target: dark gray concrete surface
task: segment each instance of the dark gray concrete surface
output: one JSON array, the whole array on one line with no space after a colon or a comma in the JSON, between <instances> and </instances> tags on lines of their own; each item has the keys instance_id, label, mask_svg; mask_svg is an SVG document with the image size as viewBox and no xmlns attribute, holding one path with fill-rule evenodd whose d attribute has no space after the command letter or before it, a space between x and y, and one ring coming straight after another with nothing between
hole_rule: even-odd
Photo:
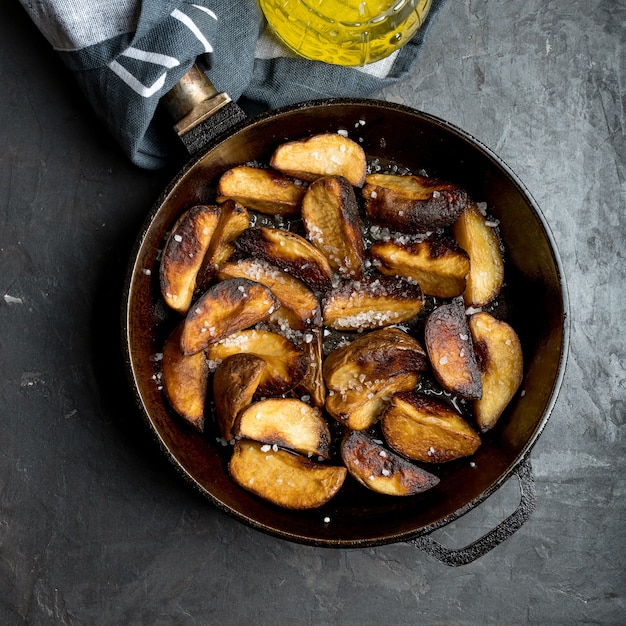
<instances>
[{"instance_id":1,"label":"dark gray concrete surface","mask_svg":"<svg viewBox=\"0 0 626 626\"><path fill-rule=\"evenodd\" d=\"M626 144L624 123L626 4L621 0L449 0L439 15L414 76L380 95L437 115L464 128L497 152L522 179L542 208L556 238L568 281L571 304L571 350L563 388L550 421L531 455L538 497L536 512L516 534L474 563L453 569L405 544L350 550L321 549L288 543L248 528L212 507L187 487L147 441L128 394L115 347L121 282L132 242L149 207L174 172L149 173L132 167L93 117L70 76L15 1L0 6L0 572L0 623L5 624L553 624L625 624L625 444L626 374L624 288ZM463 519L436 532L437 539L456 547L481 535L516 507L514 480Z\"/></svg>"}]
</instances>

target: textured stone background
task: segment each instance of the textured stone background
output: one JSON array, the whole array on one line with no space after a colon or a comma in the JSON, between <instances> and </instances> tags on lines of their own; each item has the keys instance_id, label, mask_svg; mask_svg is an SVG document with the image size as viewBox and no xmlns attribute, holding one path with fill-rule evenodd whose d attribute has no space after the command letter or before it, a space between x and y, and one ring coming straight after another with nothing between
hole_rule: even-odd
<instances>
[{"instance_id":1,"label":"textured stone background","mask_svg":"<svg viewBox=\"0 0 626 626\"><path fill-rule=\"evenodd\" d=\"M128 251L145 213L171 173L145 173L129 165L111 139L100 129L68 74L15 1L0 7L0 294L0 553L0 621L4 624L478 624L623 624L626 607L625 464L626 361L624 282L626 145L624 124L626 3L622 0L449 0L436 21L418 67L411 79L384 92L381 97L433 113L463 127L497 152L522 179L542 208L556 238L568 280L571 305L571 351L564 385L554 412L531 457L537 483L538 505L530 520L506 542L470 565L452 569L404 544L350 551L312 548L288 543L251 530L212 508L187 488L144 440L112 352L119 291ZM482 534L516 506L514 480L475 511L435 534L446 545L457 546Z\"/></svg>"}]
</instances>

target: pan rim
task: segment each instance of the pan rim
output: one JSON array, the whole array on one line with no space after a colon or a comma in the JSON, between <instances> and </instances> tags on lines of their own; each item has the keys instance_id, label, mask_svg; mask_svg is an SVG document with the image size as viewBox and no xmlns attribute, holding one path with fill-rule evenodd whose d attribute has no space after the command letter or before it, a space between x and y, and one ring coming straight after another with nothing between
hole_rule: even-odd
<instances>
[{"instance_id":1,"label":"pan rim","mask_svg":"<svg viewBox=\"0 0 626 626\"><path fill-rule=\"evenodd\" d=\"M370 99L332 98L302 102L265 112L238 123L224 136L187 161L161 193L144 220L132 250L125 279L121 313L121 322L124 366L136 404L143 419L162 452L188 484L219 509L249 526L270 535L297 543L320 547L355 548L370 547L408 541L430 533L458 519L486 500L506 482L529 456L553 412L564 379L569 352L570 332L570 317L569 298L563 266L554 235L537 202L521 180L502 158L470 133L437 116L400 104ZM500 477L477 496L455 511L427 525L411 530L374 537L353 539L315 537L279 528L248 516L225 503L201 486L174 455L162 438L152 420L135 376L130 336L132 291L134 279L140 269L137 264L140 251L146 240L151 226L164 203L182 177L186 176L211 151L252 125L295 112L330 106L361 106L398 111L423 119L456 135L478 150L511 181L527 202L538 221L545 236L558 278L563 313L561 345L556 373L542 417L521 450Z\"/></svg>"}]
</instances>

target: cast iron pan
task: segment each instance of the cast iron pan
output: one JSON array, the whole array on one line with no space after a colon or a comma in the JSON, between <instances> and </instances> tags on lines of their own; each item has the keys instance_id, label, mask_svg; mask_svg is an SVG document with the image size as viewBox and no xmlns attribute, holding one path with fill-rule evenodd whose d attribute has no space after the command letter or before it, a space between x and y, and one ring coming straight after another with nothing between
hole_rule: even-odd
<instances>
[{"instance_id":1,"label":"cast iron pan","mask_svg":"<svg viewBox=\"0 0 626 626\"><path fill-rule=\"evenodd\" d=\"M568 343L567 297L561 265L551 233L534 200L509 167L490 150L467 133L438 118L398 105L370 100L341 99L306 103L277 110L235 124L230 131L190 160L163 193L148 216L136 242L125 291L123 322L127 364L132 388L143 416L166 456L185 479L217 507L254 528L287 540L318 546L352 548L409 541L452 566L470 562L505 539L527 519L534 506L533 482L528 456L549 418L563 377ZM216 432L200 435L171 413L158 383L160 354L165 338L177 320L160 300L158 279L159 255L167 234L179 214L194 204L211 202L218 177L230 167L255 160L265 162L277 144L312 134L344 129L362 145L369 158L380 158L455 182L465 187L475 200L487 202L490 211L498 220L507 252L505 262L508 319L521 337L525 362L523 385L494 430L486 435L473 461L463 460L432 468L442 481L435 489L407 498L378 495L348 480L338 495L321 509L299 512L280 509L239 488L229 477L226 467L230 451L216 442ZM520 482L521 501L512 515L479 540L461 550L449 550L428 537L432 531L454 520L483 501L514 474Z\"/></svg>"}]
</instances>

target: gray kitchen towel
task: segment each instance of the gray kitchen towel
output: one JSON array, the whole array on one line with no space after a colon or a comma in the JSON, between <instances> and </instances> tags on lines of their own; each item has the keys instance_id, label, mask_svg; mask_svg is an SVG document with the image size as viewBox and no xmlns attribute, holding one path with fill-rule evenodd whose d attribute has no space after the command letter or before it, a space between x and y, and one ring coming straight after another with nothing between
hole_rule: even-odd
<instances>
[{"instance_id":1,"label":"gray kitchen towel","mask_svg":"<svg viewBox=\"0 0 626 626\"><path fill-rule=\"evenodd\" d=\"M154 118L159 100L188 70L200 54L209 59L208 76L217 89L228 93L235 102L242 98L260 108L272 108L316 98L367 96L407 76L416 61L430 24L444 0L434 0L426 23L408 44L388 58L361 68L348 68L298 58L277 41L268 30L255 0L20 0L32 19L75 76L92 107L134 163L143 168L156 169L166 164L168 157L167 144Z\"/></svg>"}]
</instances>

